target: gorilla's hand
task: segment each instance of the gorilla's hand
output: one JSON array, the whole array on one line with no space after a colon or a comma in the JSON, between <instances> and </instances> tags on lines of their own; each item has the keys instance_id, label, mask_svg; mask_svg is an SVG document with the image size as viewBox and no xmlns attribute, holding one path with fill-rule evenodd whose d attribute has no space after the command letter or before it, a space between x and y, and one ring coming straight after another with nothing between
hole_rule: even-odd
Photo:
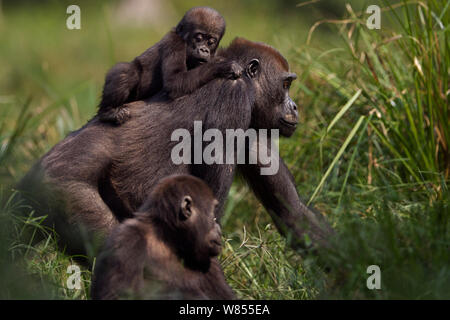
<instances>
[{"instance_id":1,"label":"gorilla's hand","mask_svg":"<svg viewBox=\"0 0 450 320\"><path fill-rule=\"evenodd\" d=\"M217 76L229 79L231 79L235 80L241 77L243 73L243 68L236 62L232 60L225 60L225 59L221 57L216 59L216 72Z\"/></svg>"}]
</instances>

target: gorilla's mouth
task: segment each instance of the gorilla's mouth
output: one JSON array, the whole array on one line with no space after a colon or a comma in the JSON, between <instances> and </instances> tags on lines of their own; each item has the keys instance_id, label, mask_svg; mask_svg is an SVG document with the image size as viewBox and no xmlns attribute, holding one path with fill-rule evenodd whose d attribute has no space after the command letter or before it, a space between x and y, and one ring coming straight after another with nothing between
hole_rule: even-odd
<instances>
[{"instance_id":1,"label":"gorilla's mouth","mask_svg":"<svg viewBox=\"0 0 450 320\"><path fill-rule=\"evenodd\" d=\"M203 56L199 55L195 55L195 63L198 65L200 65L208 62L208 59Z\"/></svg>"},{"instance_id":2,"label":"gorilla's mouth","mask_svg":"<svg viewBox=\"0 0 450 320\"><path fill-rule=\"evenodd\" d=\"M211 244L215 245L219 247L221 247L222 244L221 241L217 240L211 240Z\"/></svg>"},{"instance_id":3,"label":"gorilla's mouth","mask_svg":"<svg viewBox=\"0 0 450 320\"><path fill-rule=\"evenodd\" d=\"M282 118L279 119L282 124L292 128L295 128L296 127L298 123L296 122L290 122Z\"/></svg>"},{"instance_id":4,"label":"gorilla's mouth","mask_svg":"<svg viewBox=\"0 0 450 320\"><path fill-rule=\"evenodd\" d=\"M195 68L208 62L208 59L203 58L205 57L201 57L194 55L193 56L189 58L187 62L187 66L189 70Z\"/></svg>"}]
</instances>

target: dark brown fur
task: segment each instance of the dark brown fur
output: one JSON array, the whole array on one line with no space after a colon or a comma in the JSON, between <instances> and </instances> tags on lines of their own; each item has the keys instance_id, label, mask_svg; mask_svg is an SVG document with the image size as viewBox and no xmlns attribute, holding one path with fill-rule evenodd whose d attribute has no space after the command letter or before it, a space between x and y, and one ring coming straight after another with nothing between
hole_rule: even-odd
<instances>
[{"instance_id":1,"label":"dark brown fur","mask_svg":"<svg viewBox=\"0 0 450 320\"><path fill-rule=\"evenodd\" d=\"M192 92L206 83L217 77L240 77L240 72L236 64L226 61L215 59L208 63L214 56L219 43L225 31L225 22L222 16L215 10L207 7L196 7L187 12L176 28L171 31L160 41L130 62L122 62L115 65L106 75L99 111L99 116L102 121L110 121L117 124L125 122L130 116L130 111L122 105L126 103L150 97L163 90L173 99ZM199 33L203 35L202 41L198 41L196 37Z\"/></svg>"},{"instance_id":2,"label":"dark brown fur","mask_svg":"<svg viewBox=\"0 0 450 320\"><path fill-rule=\"evenodd\" d=\"M157 185L149 198L134 216L126 220L112 231L101 254L97 260L92 281L91 293L92 299L114 299L127 297L138 298L175 299L233 299L234 295L227 283L216 257L220 251L221 234L219 225L214 221L214 209L217 202L208 186L198 178L184 175L166 177ZM190 200L189 207L184 206L183 202L186 198Z\"/></svg>"},{"instance_id":3,"label":"dark brown fur","mask_svg":"<svg viewBox=\"0 0 450 320\"><path fill-rule=\"evenodd\" d=\"M224 134L226 129L271 128L280 130L281 135L288 137L295 131L295 123L287 124L283 119L297 120L297 109L283 83L295 79L295 75L286 70L284 59L274 48L242 39L233 41L230 47L220 52L222 58L236 61L245 71L242 77L236 80L215 79L189 95L173 100L158 95L146 101L133 102L130 107L133 117L121 126L115 126L102 122L96 117L80 130L72 133L47 153L21 182L20 189L30 191L29 196L36 198L41 214L49 215L47 222L57 225L57 232L66 231L61 238L71 247L83 243L78 226L83 225L89 235L108 234L114 225L128 217L140 207L159 179L172 174L189 174L199 177L209 185L219 202L216 213L219 218L235 174L240 172L273 218L280 232L302 247L308 248L315 245L327 245L329 236L332 231L322 216L304 205L298 195L293 177L281 158L279 171L273 175L260 175L262 163L241 165L231 164L185 164L175 165L171 159L171 150L179 141L171 141L171 134L175 129L184 128L193 133L193 120L202 120L204 129L217 128ZM268 150L271 146L260 146ZM309 238L311 243L304 239Z\"/></svg>"}]
</instances>

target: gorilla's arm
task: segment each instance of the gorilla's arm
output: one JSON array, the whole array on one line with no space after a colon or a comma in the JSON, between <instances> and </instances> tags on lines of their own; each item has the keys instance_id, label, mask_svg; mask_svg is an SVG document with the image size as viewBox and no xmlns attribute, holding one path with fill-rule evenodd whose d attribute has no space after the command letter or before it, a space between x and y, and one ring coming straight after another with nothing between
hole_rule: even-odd
<instances>
[{"instance_id":1,"label":"gorilla's arm","mask_svg":"<svg viewBox=\"0 0 450 320\"><path fill-rule=\"evenodd\" d=\"M47 154L43 157L38 166L31 171L30 176L25 177L21 184L25 186L29 185L29 179L38 184L32 190L42 190L42 181L45 187L53 191L44 193L45 199L38 202L47 203L50 207L50 218L55 219L57 223L65 223L58 228L63 232L67 232L66 236L75 242L80 238L77 228L73 227L74 222L81 223L91 235L92 230L106 235L117 222L112 212L103 200L99 192L99 180L110 165L115 144L114 139L100 126L89 124L80 130L71 134L58 144ZM35 170L42 171L42 176L36 175ZM66 219L62 219L65 215L61 214L66 212Z\"/></svg>"},{"instance_id":2,"label":"gorilla's arm","mask_svg":"<svg viewBox=\"0 0 450 320\"><path fill-rule=\"evenodd\" d=\"M100 196L97 186L87 181L81 181L74 178L67 181L59 186L61 188L65 190L66 196L66 207L65 209L73 214L73 218L82 223L83 227L89 232L93 231L97 232L102 236L108 234L118 221Z\"/></svg>"},{"instance_id":3,"label":"gorilla's arm","mask_svg":"<svg viewBox=\"0 0 450 320\"><path fill-rule=\"evenodd\" d=\"M279 171L274 175L260 175L261 166L257 164L253 165L248 164L239 166L239 170L271 216L280 233L287 237L292 246L309 249L312 245L327 246L329 237L333 232L331 228L320 213L315 212L302 203L297 192L294 179L281 157L279 159Z\"/></svg>"}]
</instances>

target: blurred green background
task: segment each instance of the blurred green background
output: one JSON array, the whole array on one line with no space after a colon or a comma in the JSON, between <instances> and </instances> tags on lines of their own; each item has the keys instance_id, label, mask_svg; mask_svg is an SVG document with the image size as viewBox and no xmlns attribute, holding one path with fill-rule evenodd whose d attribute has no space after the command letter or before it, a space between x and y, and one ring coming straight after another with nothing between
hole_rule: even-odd
<instances>
[{"instance_id":1,"label":"blurred green background","mask_svg":"<svg viewBox=\"0 0 450 320\"><path fill-rule=\"evenodd\" d=\"M241 181L236 181L232 188L223 221L226 246L221 257L227 279L241 299L361 299L450 298L450 231L448 178L450 174L449 85L450 60L449 37L450 1L303 1L299 0L279 1L161 1L3 1L0 8L0 213L1 224L0 298L89 299L90 270L82 267L83 285L81 290L67 289L67 266L74 263L73 258L57 250L55 244L56 234L41 227L39 216L24 221L15 215L21 205L15 202L14 185L29 169L34 162L71 131L79 128L95 114L106 71L118 61L129 61L159 40L179 21L186 10L197 5L211 6L220 11L227 21L226 33L220 45L225 46L236 36L267 43L275 47L288 59L291 68L300 77L292 84L291 95L300 107L300 125L292 138L280 140L281 153L295 177L299 194L326 215L338 232L333 247L310 257L293 251L278 234L266 212ZM33 247L20 239L25 224L47 233L47 240ZM366 285L367 266L380 265L382 275L381 290L369 290ZM81 7L81 30L68 30L66 7L75 3ZM382 9L380 30L368 30L366 8L377 3Z\"/></svg>"}]
</instances>

